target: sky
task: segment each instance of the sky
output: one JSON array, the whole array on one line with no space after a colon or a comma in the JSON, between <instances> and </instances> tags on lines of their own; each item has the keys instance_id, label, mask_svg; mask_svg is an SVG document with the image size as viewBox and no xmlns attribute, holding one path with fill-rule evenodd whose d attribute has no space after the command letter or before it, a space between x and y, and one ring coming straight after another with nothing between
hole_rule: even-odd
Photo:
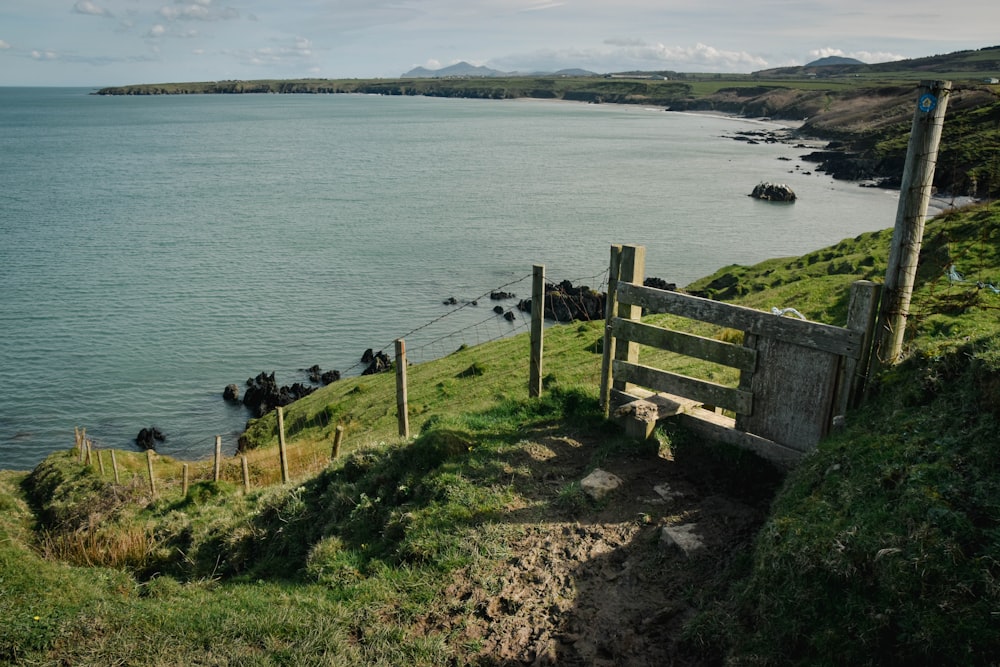
<instances>
[{"instance_id":1,"label":"sky","mask_svg":"<svg viewBox=\"0 0 1000 667\"><path fill-rule=\"evenodd\" d=\"M842 55L873 63L1000 45L1000 2L909 0L481 0L0 0L0 86L106 86L163 82L290 78L394 78L417 66L436 69L462 61L510 72L552 71L579 67L599 73L634 70L737 73L800 64L828 55Z\"/></svg>"}]
</instances>

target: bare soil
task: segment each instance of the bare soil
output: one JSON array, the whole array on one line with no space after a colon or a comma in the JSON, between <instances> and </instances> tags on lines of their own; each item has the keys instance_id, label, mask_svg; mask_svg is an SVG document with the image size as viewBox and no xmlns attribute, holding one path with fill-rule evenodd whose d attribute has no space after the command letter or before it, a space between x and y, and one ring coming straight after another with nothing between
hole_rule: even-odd
<instances>
[{"instance_id":1,"label":"bare soil","mask_svg":"<svg viewBox=\"0 0 1000 667\"><path fill-rule=\"evenodd\" d=\"M757 462L754 472L741 474L730 462L712 462L701 453L680 459L660 454L614 456L600 462L600 468L619 477L623 484L600 501L592 501L572 484L595 468L591 455L598 443L550 433L523 448L535 486L526 488L532 501L506 518L510 528L505 559L486 571L477 565L458 572L446 592L446 605L424 619L423 629L448 635L450 643L467 647L473 662L483 665L700 665L718 662L718 649L683 640L683 626L704 606L727 591L727 573L734 558L747 554L780 478L779 472ZM680 527L702 545L685 550L663 537L664 528Z\"/></svg>"}]
</instances>

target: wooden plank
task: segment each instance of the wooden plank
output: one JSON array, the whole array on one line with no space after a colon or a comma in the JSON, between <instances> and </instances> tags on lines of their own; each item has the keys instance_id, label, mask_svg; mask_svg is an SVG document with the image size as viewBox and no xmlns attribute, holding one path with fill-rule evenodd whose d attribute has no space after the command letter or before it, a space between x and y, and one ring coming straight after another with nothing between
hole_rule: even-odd
<instances>
[{"instance_id":1,"label":"wooden plank","mask_svg":"<svg viewBox=\"0 0 1000 667\"><path fill-rule=\"evenodd\" d=\"M764 337L757 340L758 368L751 381L752 392L756 404L767 407L739 419L740 427L747 431L801 451L811 450L828 431L831 418L833 399L839 368L840 357L834 354Z\"/></svg>"},{"instance_id":2,"label":"wooden plank","mask_svg":"<svg viewBox=\"0 0 1000 667\"><path fill-rule=\"evenodd\" d=\"M722 442L747 449L783 468L789 469L801 460L803 453L763 437L737 430L732 427L733 419L702 409L695 409L677 416L678 422L687 429L710 440Z\"/></svg>"},{"instance_id":3,"label":"wooden plank","mask_svg":"<svg viewBox=\"0 0 1000 667\"><path fill-rule=\"evenodd\" d=\"M646 366L616 360L612 363L614 376L626 382L692 399L698 402L707 403L740 413L752 413L753 397L751 393L710 382Z\"/></svg>"},{"instance_id":4,"label":"wooden plank","mask_svg":"<svg viewBox=\"0 0 1000 667\"><path fill-rule=\"evenodd\" d=\"M713 339L628 320L617 319L612 320L612 335L657 348L731 367L744 371L753 371L756 366L756 352L749 348Z\"/></svg>"},{"instance_id":5,"label":"wooden plank","mask_svg":"<svg viewBox=\"0 0 1000 667\"><path fill-rule=\"evenodd\" d=\"M861 355L861 336L858 332L830 325L783 317L749 308L679 293L620 282L617 288L619 304L630 304L650 312L667 313L702 321L837 354L858 359Z\"/></svg>"}]
</instances>

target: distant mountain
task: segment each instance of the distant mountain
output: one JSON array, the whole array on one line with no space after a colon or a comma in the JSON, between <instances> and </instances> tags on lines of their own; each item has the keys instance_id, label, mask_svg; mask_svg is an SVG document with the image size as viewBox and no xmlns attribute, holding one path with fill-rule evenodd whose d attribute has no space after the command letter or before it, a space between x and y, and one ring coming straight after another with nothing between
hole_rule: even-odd
<instances>
[{"instance_id":1,"label":"distant mountain","mask_svg":"<svg viewBox=\"0 0 1000 667\"><path fill-rule=\"evenodd\" d=\"M481 66L474 66L464 61L436 70L432 70L422 67L417 67L403 74L400 78L436 78L459 77L463 78L476 77L489 77L508 76L508 73Z\"/></svg>"},{"instance_id":2,"label":"distant mountain","mask_svg":"<svg viewBox=\"0 0 1000 667\"><path fill-rule=\"evenodd\" d=\"M837 56L828 56L811 62L806 64L805 67L843 66L844 65L864 65L867 63L853 58Z\"/></svg>"},{"instance_id":3,"label":"distant mountain","mask_svg":"<svg viewBox=\"0 0 1000 667\"><path fill-rule=\"evenodd\" d=\"M574 68L560 70L556 72L533 72L529 75L518 72L506 72L482 66L475 66L463 61L450 66L435 70L428 69L423 67L417 67L403 74L400 78L461 78L492 77L535 76L576 77L599 76L598 74L587 70Z\"/></svg>"}]
</instances>

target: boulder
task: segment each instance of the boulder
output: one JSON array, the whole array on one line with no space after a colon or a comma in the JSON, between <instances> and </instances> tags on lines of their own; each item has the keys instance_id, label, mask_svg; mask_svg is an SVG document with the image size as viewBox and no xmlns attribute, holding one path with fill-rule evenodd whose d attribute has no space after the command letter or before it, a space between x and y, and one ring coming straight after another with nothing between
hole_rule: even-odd
<instances>
[{"instance_id":1,"label":"boulder","mask_svg":"<svg viewBox=\"0 0 1000 667\"><path fill-rule=\"evenodd\" d=\"M581 481L581 487L584 493L590 496L596 500L600 500L612 491L616 489L622 484L622 480L615 475L606 471L600 469L596 469Z\"/></svg>"},{"instance_id":2,"label":"boulder","mask_svg":"<svg viewBox=\"0 0 1000 667\"><path fill-rule=\"evenodd\" d=\"M797 198L795 193L788 185L782 184L776 184L768 182L762 182L755 187L749 196L760 200L782 202L794 202Z\"/></svg>"},{"instance_id":3,"label":"boulder","mask_svg":"<svg viewBox=\"0 0 1000 667\"><path fill-rule=\"evenodd\" d=\"M688 523L679 525L665 526L661 529L660 542L665 547L678 550L689 558L695 556L704 551L705 547L704 541L698 533L699 528L696 523Z\"/></svg>"}]
</instances>

